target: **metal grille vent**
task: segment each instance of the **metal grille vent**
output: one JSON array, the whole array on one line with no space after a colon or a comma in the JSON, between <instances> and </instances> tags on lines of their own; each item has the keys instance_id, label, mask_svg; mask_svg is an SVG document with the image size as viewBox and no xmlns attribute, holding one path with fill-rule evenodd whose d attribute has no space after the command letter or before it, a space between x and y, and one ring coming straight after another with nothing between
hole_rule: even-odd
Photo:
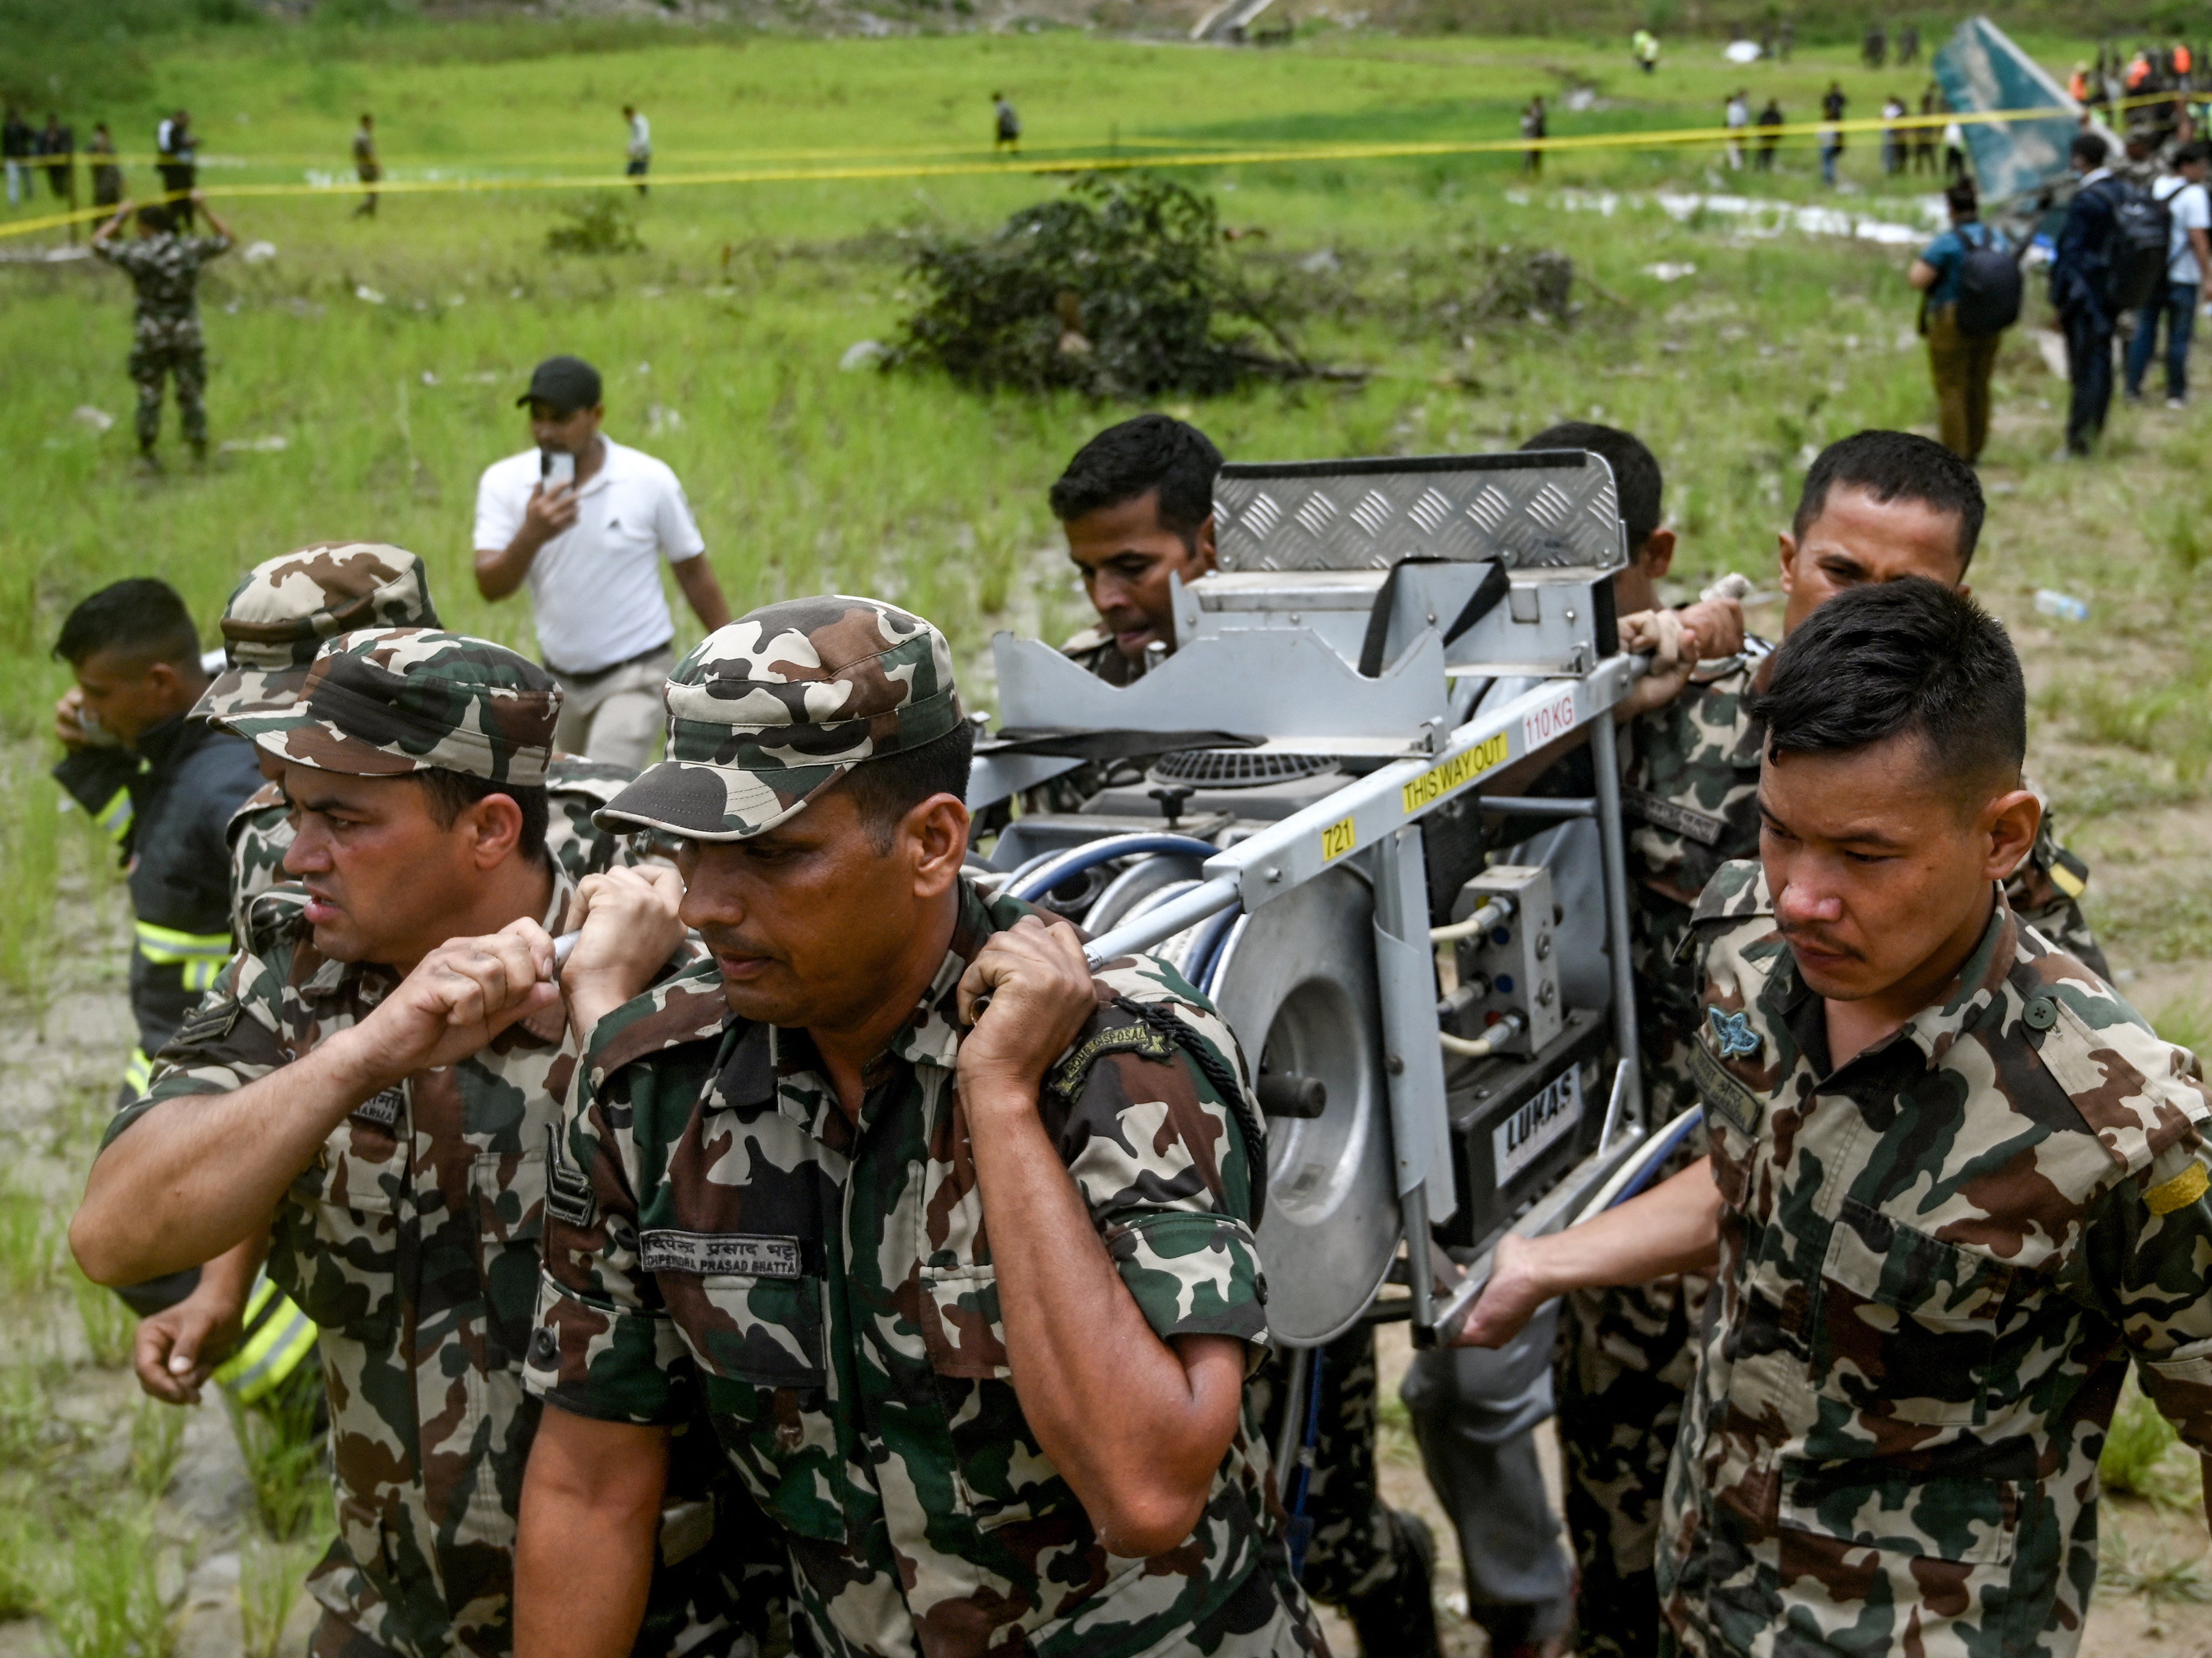
<instances>
[{"instance_id":1,"label":"metal grille vent","mask_svg":"<svg viewBox=\"0 0 2212 1658\"><path fill-rule=\"evenodd\" d=\"M1235 789L1305 779L1337 769L1338 762L1331 756L1234 750L1186 750L1163 755L1150 769L1150 780L1156 783L1194 785L1210 788Z\"/></svg>"}]
</instances>

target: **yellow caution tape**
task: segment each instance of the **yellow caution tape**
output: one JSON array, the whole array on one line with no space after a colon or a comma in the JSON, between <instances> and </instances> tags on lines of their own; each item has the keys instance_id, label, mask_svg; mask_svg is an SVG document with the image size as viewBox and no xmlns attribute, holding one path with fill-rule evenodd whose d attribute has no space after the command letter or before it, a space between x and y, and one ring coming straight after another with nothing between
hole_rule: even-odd
<instances>
[{"instance_id":1,"label":"yellow caution tape","mask_svg":"<svg viewBox=\"0 0 2212 1658\"><path fill-rule=\"evenodd\" d=\"M1525 138L1352 143L1132 155L1024 155L953 161L817 167L765 167L678 174L656 173L648 180L653 188L813 182L851 182L1176 168L1454 157L1488 154L1561 153L1619 149L1735 144L1808 138L1829 132L1845 134L1991 125L2069 117L2070 111L2044 106L2027 110L1868 118L1732 129L1710 127ZM622 188L637 181L620 173L514 179L381 179L374 186L382 195L437 194ZM357 195L365 186L357 179L338 174L326 184L228 184L199 192L209 199L240 200ZM0 224L0 239L111 217L113 209L99 207ZM2171 94L2137 102L2175 102ZM182 192L153 199L182 200Z\"/></svg>"}]
</instances>

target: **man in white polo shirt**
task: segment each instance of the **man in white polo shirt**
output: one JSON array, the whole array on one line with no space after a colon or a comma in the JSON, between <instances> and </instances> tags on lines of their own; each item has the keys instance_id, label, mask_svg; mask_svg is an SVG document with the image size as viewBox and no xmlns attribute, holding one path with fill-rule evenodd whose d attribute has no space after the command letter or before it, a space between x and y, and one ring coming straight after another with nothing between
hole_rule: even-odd
<instances>
[{"instance_id":1,"label":"man in white polo shirt","mask_svg":"<svg viewBox=\"0 0 2212 1658\"><path fill-rule=\"evenodd\" d=\"M682 487L668 465L601 435L605 414L600 375L580 358L562 355L539 363L518 406L527 406L535 446L487 467L479 484L474 542L476 580L484 598L496 602L528 583L542 659L565 690L555 741L561 750L638 769L648 762L661 726L661 683L673 664L674 625L659 580L659 560L667 558L688 603L708 633L728 624L729 612Z\"/></svg>"}]
</instances>

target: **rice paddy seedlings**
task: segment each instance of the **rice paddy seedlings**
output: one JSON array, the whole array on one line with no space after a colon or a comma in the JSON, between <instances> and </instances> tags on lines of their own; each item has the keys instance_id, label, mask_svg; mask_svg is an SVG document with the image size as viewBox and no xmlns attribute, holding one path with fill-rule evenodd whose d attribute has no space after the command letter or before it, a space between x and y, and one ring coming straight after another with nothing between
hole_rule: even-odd
<instances>
[{"instance_id":1,"label":"rice paddy seedlings","mask_svg":"<svg viewBox=\"0 0 2212 1658\"><path fill-rule=\"evenodd\" d=\"M183 1453L186 1418L185 1409L149 1398L140 1399L131 1423L130 1474L132 1485L149 1502L157 1501L170 1487Z\"/></svg>"},{"instance_id":2,"label":"rice paddy seedlings","mask_svg":"<svg viewBox=\"0 0 2212 1658\"><path fill-rule=\"evenodd\" d=\"M137 1319L112 1290L94 1284L72 1266L70 1272L70 1288L76 1305L91 1363L103 1369L120 1368L130 1361Z\"/></svg>"},{"instance_id":3,"label":"rice paddy seedlings","mask_svg":"<svg viewBox=\"0 0 2212 1658\"><path fill-rule=\"evenodd\" d=\"M54 1564L42 1604L51 1640L60 1658L173 1658L178 1625L161 1586L161 1552L155 1546L149 1521L142 1514L123 1516L104 1515L88 1521L70 1532Z\"/></svg>"}]
</instances>

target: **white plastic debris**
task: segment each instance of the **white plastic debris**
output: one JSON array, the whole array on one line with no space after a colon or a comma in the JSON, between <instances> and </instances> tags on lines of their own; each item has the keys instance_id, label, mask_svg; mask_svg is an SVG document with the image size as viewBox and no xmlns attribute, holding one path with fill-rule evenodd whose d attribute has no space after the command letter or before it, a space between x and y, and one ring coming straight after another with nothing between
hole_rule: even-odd
<instances>
[{"instance_id":1,"label":"white plastic debris","mask_svg":"<svg viewBox=\"0 0 2212 1658\"><path fill-rule=\"evenodd\" d=\"M222 452L280 452L289 448L289 438L281 434L268 434L249 440L237 439L225 440L219 446Z\"/></svg>"},{"instance_id":2,"label":"white plastic debris","mask_svg":"<svg viewBox=\"0 0 2212 1658\"><path fill-rule=\"evenodd\" d=\"M422 385L433 387L441 385L441 380L434 371L425 369L421 375Z\"/></svg>"},{"instance_id":3,"label":"white plastic debris","mask_svg":"<svg viewBox=\"0 0 2212 1658\"><path fill-rule=\"evenodd\" d=\"M355 291L356 298L369 304L380 305L386 303L386 295L366 284L358 284Z\"/></svg>"},{"instance_id":4,"label":"white plastic debris","mask_svg":"<svg viewBox=\"0 0 2212 1658\"><path fill-rule=\"evenodd\" d=\"M1740 65L1746 65L1757 62L1762 55L1761 48L1756 41L1743 39L1733 40L1724 50L1723 57L1729 63Z\"/></svg>"},{"instance_id":5,"label":"white plastic debris","mask_svg":"<svg viewBox=\"0 0 2212 1658\"><path fill-rule=\"evenodd\" d=\"M72 419L100 433L105 433L115 424L116 416L94 405L85 404L75 408Z\"/></svg>"},{"instance_id":6,"label":"white plastic debris","mask_svg":"<svg viewBox=\"0 0 2212 1658\"><path fill-rule=\"evenodd\" d=\"M2050 588L2039 588L2033 594L2033 608L2039 615L2069 622L2083 622L2089 618L2089 606L2087 602L2075 596Z\"/></svg>"},{"instance_id":7,"label":"white plastic debris","mask_svg":"<svg viewBox=\"0 0 2212 1658\"><path fill-rule=\"evenodd\" d=\"M1643 267L1644 273L1663 282L1672 282L1696 275L1698 268L1693 262L1659 261Z\"/></svg>"},{"instance_id":8,"label":"white plastic debris","mask_svg":"<svg viewBox=\"0 0 2212 1658\"><path fill-rule=\"evenodd\" d=\"M872 339L863 339L852 343L841 355L839 366L842 371L854 371L876 365L889 356L888 349L880 343Z\"/></svg>"},{"instance_id":9,"label":"white plastic debris","mask_svg":"<svg viewBox=\"0 0 2212 1658\"><path fill-rule=\"evenodd\" d=\"M243 252L242 258L247 264L261 264L273 259L277 256L276 246L271 241L262 240L249 244Z\"/></svg>"}]
</instances>

